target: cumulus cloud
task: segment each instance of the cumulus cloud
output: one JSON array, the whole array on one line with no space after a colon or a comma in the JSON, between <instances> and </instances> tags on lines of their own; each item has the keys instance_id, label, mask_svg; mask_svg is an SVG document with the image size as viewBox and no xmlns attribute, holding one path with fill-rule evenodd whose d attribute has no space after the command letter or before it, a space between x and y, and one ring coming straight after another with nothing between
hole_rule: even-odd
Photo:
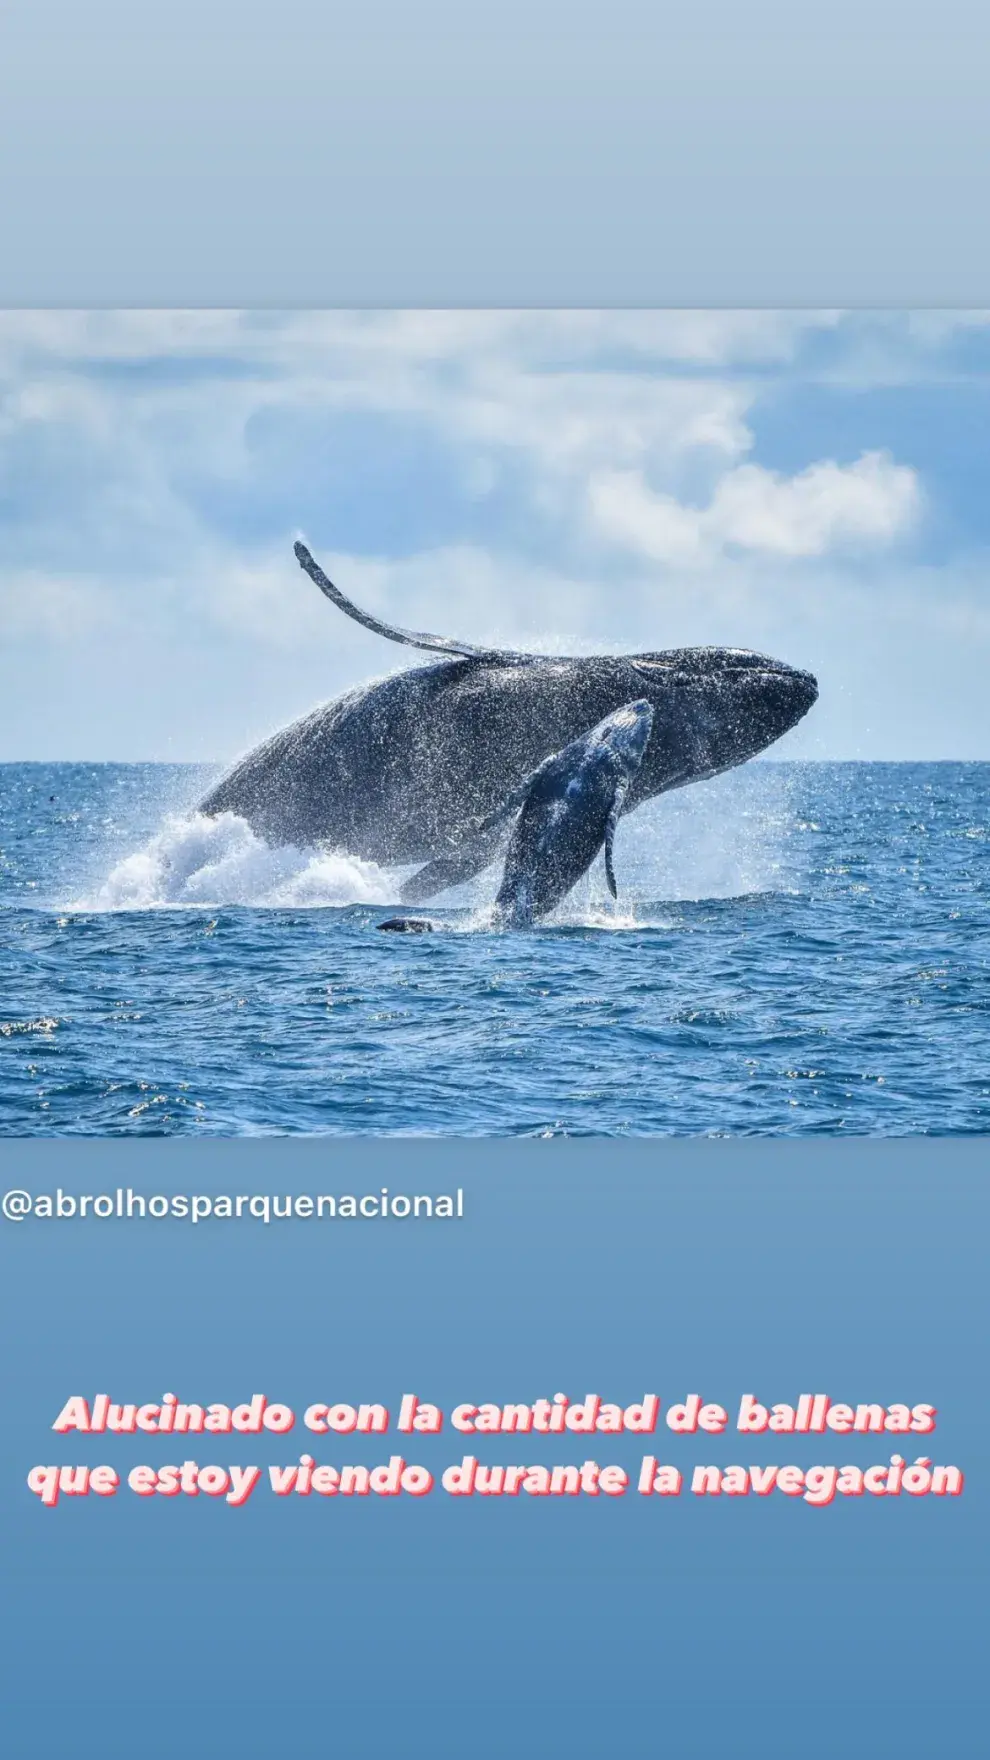
<instances>
[{"instance_id":1,"label":"cumulus cloud","mask_svg":"<svg viewBox=\"0 0 990 1760\"><path fill-rule=\"evenodd\" d=\"M605 355L627 354L642 363L686 362L704 366L790 360L806 335L833 329L843 321L841 313L824 311L481 311L459 310L252 312L229 310L126 311L10 311L0 314L0 365L117 362L217 359L226 354L259 370L311 370L314 359L322 360L328 372L367 374L376 364L473 362L486 357L530 363L595 362Z\"/></svg>"},{"instance_id":2,"label":"cumulus cloud","mask_svg":"<svg viewBox=\"0 0 990 1760\"><path fill-rule=\"evenodd\" d=\"M139 547L144 568L170 569L211 541L209 500L222 507L230 489L250 494L260 470L256 438L279 424L288 441L283 459L267 450L259 496L296 495L297 519L312 518L299 478L303 432L310 460L331 452L347 421L402 423L447 448L469 500L484 501L513 469L515 499L555 521L562 534L580 528L588 509L599 532L648 558L691 561L724 544L800 556L902 528L913 492L905 468L868 456L852 467L817 462L788 482L744 461L754 446L749 414L761 395L760 371L789 360L807 337L836 330L840 314L751 312L427 312L232 313L228 312L0 313L0 475L34 470L0 540L0 562L20 565L41 555L62 568L68 536L51 510L69 513L86 554L116 570ZM685 498L685 479L711 495L702 507Z\"/></svg>"},{"instance_id":3,"label":"cumulus cloud","mask_svg":"<svg viewBox=\"0 0 990 1760\"><path fill-rule=\"evenodd\" d=\"M684 453L706 449L730 458L748 450L752 438L743 417L750 397L738 386L676 380L661 382L635 374L595 373L516 373L474 377L457 394L438 401L432 415L460 438L526 453L531 466L551 472L581 472L607 461L626 463L648 458L668 464Z\"/></svg>"},{"instance_id":4,"label":"cumulus cloud","mask_svg":"<svg viewBox=\"0 0 990 1760\"><path fill-rule=\"evenodd\" d=\"M788 360L806 335L835 327L837 314L753 312L533 312L412 311L279 313L208 312L0 313L0 442L59 430L82 447L102 449L108 472L156 468L164 484L173 464L235 478L252 468L247 437L253 423L279 415L330 422L354 415L409 420L472 455L479 480L485 455L525 458L538 501L545 483L600 467L665 466L693 451L740 457L753 443L745 418L754 394L747 372Z\"/></svg>"},{"instance_id":5,"label":"cumulus cloud","mask_svg":"<svg viewBox=\"0 0 990 1760\"><path fill-rule=\"evenodd\" d=\"M916 472L881 452L867 452L849 466L823 460L788 478L750 462L723 473L706 507L683 505L670 495L652 491L638 472L600 473L589 485L589 506L593 523L611 540L654 561L691 565L707 562L721 551L736 549L786 558L820 557L832 549L877 547L890 543L910 529L918 515L922 496Z\"/></svg>"},{"instance_id":6,"label":"cumulus cloud","mask_svg":"<svg viewBox=\"0 0 990 1760\"><path fill-rule=\"evenodd\" d=\"M949 390L978 357L986 316L743 312L408 312L187 312L0 313L0 679L8 706L46 699L67 728L104 726L106 752L158 749L217 756L379 669L416 661L414 651L387 647L330 608L294 563L291 538L303 535L342 590L390 622L482 642L566 651L652 648L713 641L760 647L822 670L879 616L914 632L921 650L939 619L957 648L986 643L982 560L953 599L944 552L980 554L972 511L944 505L955 462L923 426L935 385ZM788 470L769 468L761 453L762 436L786 428ZM181 711L160 686L148 691L149 661L156 680L181 680ZM859 395L893 383L910 389L896 404ZM927 405L911 405L913 381L926 384ZM68 750L54 722L47 750Z\"/></svg>"},{"instance_id":7,"label":"cumulus cloud","mask_svg":"<svg viewBox=\"0 0 990 1760\"><path fill-rule=\"evenodd\" d=\"M98 581L81 577L58 578L34 570L0 575L0 627L6 641L49 642L68 647L104 629L115 620L115 609L112 598Z\"/></svg>"},{"instance_id":8,"label":"cumulus cloud","mask_svg":"<svg viewBox=\"0 0 990 1760\"><path fill-rule=\"evenodd\" d=\"M0 485L6 485L6 517L0 530L0 574L33 569L68 578L73 565L109 583L153 583L159 596L192 599L196 615L290 650L305 639L312 612L278 613L293 526L306 525L318 546L336 549L353 534L321 506L358 431L368 465L353 475L356 503L380 501L365 559L414 560L401 577L393 569L391 599L410 593L422 536L398 530L393 505L404 493L389 448L432 447L430 468L445 507L446 528L430 533L438 559L423 619L445 625L439 582L451 577L447 558L457 555L457 578L480 582L476 509L500 497L512 506L505 538L487 532L489 551L510 552L512 580L527 577L527 528L541 521L547 575L568 570L570 538L580 530L588 482L597 472L644 470L675 483L688 460L710 477L750 451L751 384L713 372L666 371L666 365L778 357L822 317L765 313L511 313L455 312L257 314L253 313L0 313ZM413 615L404 597L390 608L395 621L409 623Z\"/></svg>"}]
</instances>

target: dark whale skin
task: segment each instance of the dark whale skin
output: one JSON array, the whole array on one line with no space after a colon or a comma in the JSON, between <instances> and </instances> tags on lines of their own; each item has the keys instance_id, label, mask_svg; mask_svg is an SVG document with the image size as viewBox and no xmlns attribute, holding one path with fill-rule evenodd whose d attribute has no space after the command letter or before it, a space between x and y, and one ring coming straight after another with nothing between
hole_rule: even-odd
<instances>
[{"instance_id":1,"label":"dark whale skin","mask_svg":"<svg viewBox=\"0 0 990 1760\"><path fill-rule=\"evenodd\" d=\"M502 881L494 904L494 921L499 927L524 928L552 912L587 871L601 849L605 848L607 881L613 896L618 896L612 856L617 825L649 745L654 712L645 700L630 703L545 762L533 776L509 836Z\"/></svg>"},{"instance_id":2,"label":"dark whale skin","mask_svg":"<svg viewBox=\"0 0 990 1760\"><path fill-rule=\"evenodd\" d=\"M204 813L236 812L270 843L309 845L320 842L383 865L429 862L456 848L475 823L488 817L539 764L632 698L647 698L654 711L653 735L626 810L667 790L715 775L758 754L794 726L818 698L812 675L762 655L736 649L702 648L628 656L460 658L408 668L330 701L272 736L240 760L200 803Z\"/></svg>"}]
</instances>

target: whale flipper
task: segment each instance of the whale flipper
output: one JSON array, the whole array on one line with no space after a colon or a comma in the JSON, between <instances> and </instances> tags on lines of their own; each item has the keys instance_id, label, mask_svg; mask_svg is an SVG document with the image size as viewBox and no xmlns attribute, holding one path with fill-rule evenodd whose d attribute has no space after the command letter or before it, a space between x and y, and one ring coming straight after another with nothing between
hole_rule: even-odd
<instances>
[{"instance_id":1,"label":"whale flipper","mask_svg":"<svg viewBox=\"0 0 990 1760\"><path fill-rule=\"evenodd\" d=\"M508 840L510 820L530 794L535 778L547 767L545 763L525 779L490 815L475 823L454 849L430 862L409 877L400 890L400 900L405 903L423 902L481 873L498 858Z\"/></svg>"},{"instance_id":2,"label":"whale flipper","mask_svg":"<svg viewBox=\"0 0 990 1760\"><path fill-rule=\"evenodd\" d=\"M397 643L456 656L509 665L528 665L538 656L519 651L480 647L451 638L408 631L386 623L361 610L332 583L317 563L306 546L297 540L294 545L294 552L301 566L323 593L347 615L375 633Z\"/></svg>"},{"instance_id":3,"label":"whale flipper","mask_svg":"<svg viewBox=\"0 0 990 1760\"><path fill-rule=\"evenodd\" d=\"M617 888L614 869L614 839L619 820L624 810L631 783L630 778L627 774L619 780L607 821L604 845L605 867L607 883L612 896L617 899Z\"/></svg>"},{"instance_id":4,"label":"whale flipper","mask_svg":"<svg viewBox=\"0 0 990 1760\"><path fill-rule=\"evenodd\" d=\"M641 698L627 704L574 741L536 771L512 831L494 914L499 927L522 928L549 914L585 874L604 844L607 881L613 897L617 896L613 859L615 830L632 785L638 774L653 726L654 711L648 700Z\"/></svg>"},{"instance_id":5,"label":"whale flipper","mask_svg":"<svg viewBox=\"0 0 990 1760\"><path fill-rule=\"evenodd\" d=\"M474 877L494 862L500 854L508 835L507 819L511 810L508 806L450 853L437 858L418 870L405 881L400 890L400 898L402 903L422 903L444 891Z\"/></svg>"},{"instance_id":6,"label":"whale flipper","mask_svg":"<svg viewBox=\"0 0 990 1760\"><path fill-rule=\"evenodd\" d=\"M509 837L509 821L528 798L538 777L556 761L552 756L525 778L493 812L475 824L468 835L455 849L427 864L407 879L400 891L400 900L405 903L420 903L481 873L499 857Z\"/></svg>"},{"instance_id":7,"label":"whale flipper","mask_svg":"<svg viewBox=\"0 0 990 1760\"><path fill-rule=\"evenodd\" d=\"M613 851L615 831L621 811L621 801L617 798L609 814L607 823L604 847L605 859L605 870L608 887L612 897L617 899L617 889L613 861Z\"/></svg>"}]
</instances>

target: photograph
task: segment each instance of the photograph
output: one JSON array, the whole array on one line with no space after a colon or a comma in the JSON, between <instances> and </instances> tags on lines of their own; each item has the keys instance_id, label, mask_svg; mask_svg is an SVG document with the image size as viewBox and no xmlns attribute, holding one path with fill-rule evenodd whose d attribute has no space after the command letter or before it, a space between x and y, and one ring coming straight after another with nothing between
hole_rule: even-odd
<instances>
[{"instance_id":1,"label":"photograph","mask_svg":"<svg viewBox=\"0 0 990 1760\"><path fill-rule=\"evenodd\" d=\"M24 1760L986 1760L990 1409L982 1392L990 1215L990 294L984 193L990 150L982 13L895 5L454 5L31 5L12 0L0 28L0 1162L1 1750Z\"/></svg>"},{"instance_id":2,"label":"photograph","mask_svg":"<svg viewBox=\"0 0 990 1760\"><path fill-rule=\"evenodd\" d=\"M0 311L0 1130L6 1136L811 1137L970 1136L990 1129L990 499L990 311L824 310L44 310Z\"/></svg>"}]
</instances>

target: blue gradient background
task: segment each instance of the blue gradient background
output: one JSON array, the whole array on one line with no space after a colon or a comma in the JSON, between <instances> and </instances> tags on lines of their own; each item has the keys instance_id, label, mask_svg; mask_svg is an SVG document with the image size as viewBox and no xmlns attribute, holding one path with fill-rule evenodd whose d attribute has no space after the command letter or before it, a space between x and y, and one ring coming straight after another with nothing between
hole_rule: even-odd
<instances>
[{"instance_id":1,"label":"blue gradient background","mask_svg":"<svg viewBox=\"0 0 990 1760\"><path fill-rule=\"evenodd\" d=\"M787 1757L975 1755L986 1751L986 1144L271 1143L3 1146L4 1183L157 1183L299 1186L457 1177L470 1191L470 1220L457 1230L43 1228L1 1228L4 1749L19 1760L311 1755ZM839 0L815 14L779 0L675 9L642 3L400 7L285 0L281 7L180 0L158 14L113 0L8 0L0 25L0 299L3 303L986 304L990 290L986 198L985 7ZM42 1511L23 1487L27 1467L51 1451L50 1422L68 1391L109 1391L395 1398L408 1384L447 1400L474 1387L497 1398L600 1387L625 1398L699 1390L730 1405L741 1392L935 1400L938 1454L967 1470L966 1494L950 1502L659 1501L255 1503L233 1513L206 1500L147 1506L124 1497Z\"/></svg>"},{"instance_id":2,"label":"blue gradient background","mask_svg":"<svg viewBox=\"0 0 990 1760\"><path fill-rule=\"evenodd\" d=\"M466 1187L468 1216L457 1226L26 1224L1 1230L5 1393L1 1507L8 1580L5 1655L11 1752L19 1756L422 1755L962 1756L984 1753L988 1418L984 1393L986 1145L681 1143L323 1143L301 1142L7 1145L2 1154L4 1185L264 1190ZM315 1398L396 1402L404 1390L452 1403L595 1392L627 1402L655 1390L666 1403L695 1390L733 1410L743 1390L771 1402L823 1390L835 1398L936 1403L933 1459L962 1466L968 1481L960 1499L840 1500L821 1510L787 1499L452 1500L274 1500L263 1486L240 1511L209 1500L84 1499L44 1511L23 1485L35 1461L171 1461L176 1446L165 1438L56 1439L49 1426L71 1392L156 1400L163 1393L234 1403L258 1390L302 1408ZM664 1429L656 1448L682 1468L698 1461L887 1461L896 1440L674 1438ZM179 1458L268 1461L388 1459L390 1438L321 1442L297 1431L287 1438L194 1440ZM465 1440L451 1432L399 1450L436 1470L454 1459L584 1459L584 1441ZM653 1444L622 1437L586 1451L634 1467Z\"/></svg>"},{"instance_id":3,"label":"blue gradient background","mask_svg":"<svg viewBox=\"0 0 990 1760\"><path fill-rule=\"evenodd\" d=\"M990 245L983 215L990 126L985 84L990 15L978 0L836 0L815 9L786 0L695 0L691 7L649 0L481 0L366 1L359 9L336 0L179 0L155 10L123 0L6 0L0 25L0 212L5 220L0 296L6 304L786 304L986 304Z\"/></svg>"}]
</instances>

